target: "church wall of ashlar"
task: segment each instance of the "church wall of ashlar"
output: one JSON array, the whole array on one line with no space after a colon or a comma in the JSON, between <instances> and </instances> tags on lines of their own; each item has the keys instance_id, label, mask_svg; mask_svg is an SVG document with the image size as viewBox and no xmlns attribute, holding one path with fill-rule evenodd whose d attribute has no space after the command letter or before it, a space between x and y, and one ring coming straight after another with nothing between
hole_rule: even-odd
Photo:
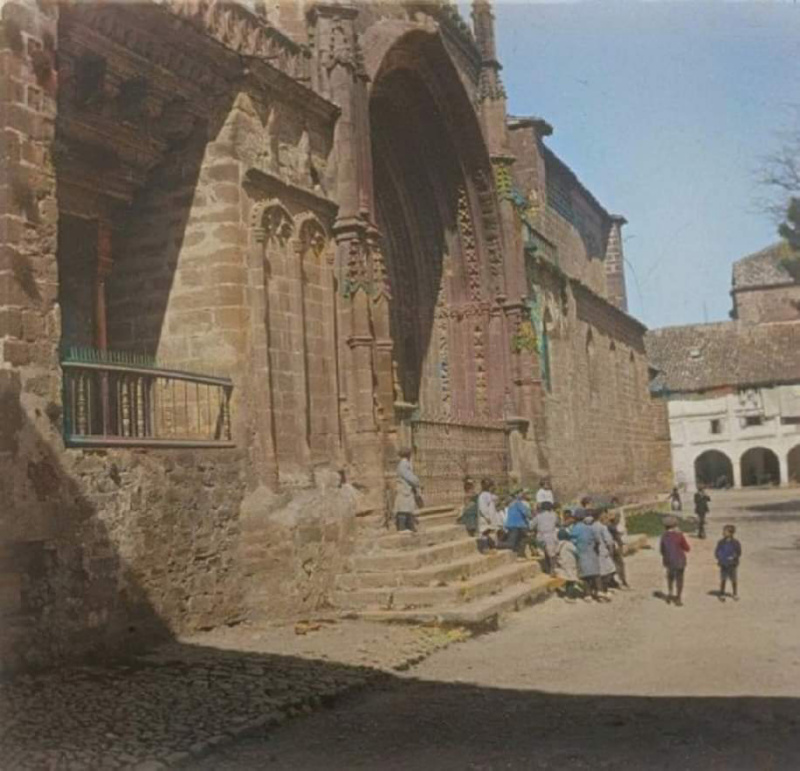
<instances>
[{"instance_id":1,"label":"church wall of ashlar","mask_svg":"<svg viewBox=\"0 0 800 771\"><path fill-rule=\"evenodd\" d=\"M12 0L3 6L0 65L18 87L2 91L2 161L0 217L6 238L0 263L0 477L7 506L0 516L0 659L3 668L42 665L253 617L286 618L324 606L355 545L357 512L380 511L392 486L396 449L410 437L410 418L489 435L514 449L496 465L527 483L548 472L562 498L586 489L631 495L660 486L660 452L650 410L640 325L606 301L604 257L612 220L530 131L509 131L485 2L474 33L450 4L401 4L271 4L266 16L236 4L84 4L59 6ZM434 479L449 502L461 478ZM181 420L207 434L179 434Z\"/></svg>"}]
</instances>

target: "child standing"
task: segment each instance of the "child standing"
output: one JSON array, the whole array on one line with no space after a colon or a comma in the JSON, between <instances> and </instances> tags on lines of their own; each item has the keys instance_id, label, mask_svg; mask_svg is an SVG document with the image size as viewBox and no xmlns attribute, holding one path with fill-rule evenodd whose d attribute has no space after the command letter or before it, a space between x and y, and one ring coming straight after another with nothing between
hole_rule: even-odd
<instances>
[{"instance_id":1,"label":"child standing","mask_svg":"<svg viewBox=\"0 0 800 771\"><path fill-rule=\"evenodd\" d=\"M664 524L666 531L661 537L660 548L663 564L666 569L668 588L667 603L673 602L677 606L682 606L682 594L684 582L684 574L687 562L686 553L690 552L690 547L684 535L678 528L678 521L674 516L665 517Z\"/></svg>"},{"instance_id":2,"label":"child standing","mask_svg":"<svg viewBox=\"0 0 800 771\"><path fill-rule=\"evenodd\" d=\"M499 547L513 550L521 559L526 557L527 538L530 527L530 507L525 500L524 490L520 489L514 491L514 500L506 510L505 527L507 537Z\"/></svg>"},{"instance_id":3,"label":"child standing","mask_svg":"<svg viewBox=\"0 0 800 771\"><path fill-rule=\"evenodd\" d=\"M557 532L558 546L555 561L555 575L565 580L565 597L571 600L576 598L577 583L579 579L578 570L578 560L576 547L571 538L570 532L563 528Z\"/></svg>"},{"instance_id":4,"label":"child standing","mask_svg":"<svg viewBox=\"0 0 800 771\"><path fill-rule=\"evenodd\" d=\"M720 585L719 600L725 602L727 580L730 579L732 587L734 601L738 601L738 588L737 571L742 552L741 544L735 537L735 525L726 525L723 529L723 537L716 546L715 554L720 570Z\"/></svg>"}]
</instances>

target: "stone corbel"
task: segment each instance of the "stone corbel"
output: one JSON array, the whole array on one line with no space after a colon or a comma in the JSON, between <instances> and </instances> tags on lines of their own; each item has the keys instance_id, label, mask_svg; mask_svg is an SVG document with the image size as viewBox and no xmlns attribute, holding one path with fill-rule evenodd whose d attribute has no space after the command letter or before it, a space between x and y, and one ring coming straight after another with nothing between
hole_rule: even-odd
<instances>
[{"instance_id":1,"label":"stone corbel","mask_svg":"<svg viewBox=\"0 0 800 771\"><path fill-rule=\"evenodd\" d=\"M504 420L507 432L510 434L516 433L524 437L526 436L531 422L526 418L519 416L507 416Z\"/></svg>"}]
</instances>

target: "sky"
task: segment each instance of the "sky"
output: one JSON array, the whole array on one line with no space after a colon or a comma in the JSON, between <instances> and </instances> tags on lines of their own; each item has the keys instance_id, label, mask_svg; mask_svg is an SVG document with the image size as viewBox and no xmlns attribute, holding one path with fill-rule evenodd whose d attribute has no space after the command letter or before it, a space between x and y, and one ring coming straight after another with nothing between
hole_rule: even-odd
<instances>
[{"instance_id":1,"label":"sky","mask_svg":"<svg viewBox=\"0 0 800 771\"><path fill-rule=\"evenodd\" d=\"M800 105L800 2L768 2L593 0L548 3L499 0L495 4L497 38L510 114L543 116L556 129L547 142L611 213L624 215L630 223L623 230L630 312L651 327L728 319L732 262L777 241L776 224L757 202L766 192L757 185L757 173L765 155L779 147L779 134L798 122L791 105Z\"/></svg>"}]
</instances>

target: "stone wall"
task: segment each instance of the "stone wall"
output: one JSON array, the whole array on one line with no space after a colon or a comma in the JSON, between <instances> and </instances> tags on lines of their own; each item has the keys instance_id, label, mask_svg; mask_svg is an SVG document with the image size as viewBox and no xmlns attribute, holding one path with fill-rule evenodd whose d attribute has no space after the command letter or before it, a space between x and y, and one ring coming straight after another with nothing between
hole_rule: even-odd
<instances>
[{"instance_id":1,"label":"stone wall","mask_svg":"<svg viewBox=\"0 0 800 771\"><path fill-rule=\"evenodd\" d=\"M97 198L88 192L81 197L90 219L65 218L59 243L57 186L70 183L74 201L77 182L68 163L59 177L51 165L56 113L53 65L57 28L55 6L42 11L35 3L5 3L0 39L2 163L0 212L3 240L0 274L0 404L0 494L6 503L0 515L0 670L51 665L67 659L143 645L173 634L240 621L254 611L269 617L307 611L322 603L353 539L354 496L290 489L270 511L264 536L272 551L260 562L246 549L257 541L252 524L262 514L250 497L245 517L249 530L242 534L240 507L247 490L274 478L265 340L264 247L252 242L251 198L245 198L243 155L276 150L273 187L286 194L281 175L310 175L311 157L317 156L318 184L324 180L324 142L317 124L330 118L335 108L308 121L307 166L299 166L295 145L302 145L303 121L297 119L269 142L245 151L253 135L230 123L235 93L225 94L215 113L153 169L113 233L113 268L107 280L108 334L111 348L150 354L173 366L231 376L234 382L234 449L67 449L62 438L61 375L58 356L64 309L80 321L73 343L93 344L92 291L59 305L59 260L76 251L75 222L90 222ZM320 317L332 314L319 265L306 265L309 351L318 353L321 338L333 331ZM313 404L325 426L313 424L310 432L335 433L336 392L315 369L309 375L325 404ZM74 289L70 264L63 262L64 294ZM251 586L278 587L271 597L257 596ZM320 359L329 374L334 353L329 349ZM309 466L306 483L315 484Z\"/></svg>"},{"instance_id":2,"label":"stone wall","mask_svg":"<svg viewBox=\"0 0 800 771\"><path fill-rule=\"evenodd\" d=\"M542 280L544 312L549 352L550 388L544 388L540 441L554 487L561 499L568 500L586 492L615 495L623 499L632 499L647 492L667 489L669 482L669 438L663 406L649 396L648 367L641 341L642 330L615 308L572 282L565 294L562 290L563 284L553 276Z\"/></svg>"},{"instance_id":3,"label":"stone wall","mask_svg":"<svg viewBox=\"0 0 800 771\"><path fill-rule=\"evenodd\" d=\"M796 321L800 320L800 284L792 286L770 287L762 289L742 290L733 293L734 311L737 319L746 323L756 323Z\"/></svg>"}]
</instances>

